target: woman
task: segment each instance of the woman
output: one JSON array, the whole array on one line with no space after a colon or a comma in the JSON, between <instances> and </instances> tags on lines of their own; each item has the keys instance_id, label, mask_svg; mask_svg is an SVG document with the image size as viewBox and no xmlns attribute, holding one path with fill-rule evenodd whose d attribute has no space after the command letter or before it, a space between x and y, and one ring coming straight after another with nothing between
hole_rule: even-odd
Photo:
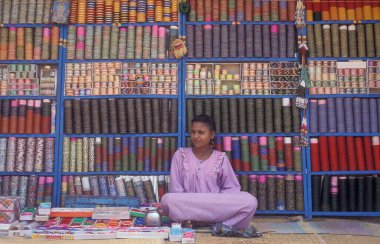
<instances>
[{"instance_id":1,"label":"woman","mask_svg":"<svg viewBox=\"0 0 380 244\"><path fill-rule=\"evenodd\" d=\"M199 115L192 120L191 131L192 148L181 148L174 154L171 167L170 178L169 193L165 194L161 201L161 207L164 213L168 214L171 219L176 222L183 222L187 226L191 225L191 221L209 224L215 224L213 232L215 234L222 229L227 229L237 231L245 231L250 228L250 223L257 207L257 199L250 194L245 192L240 192L240 185L231 166L228 158L224 152L213 150L215 133L215 122L210 116L204 115Z\"/></svg>"}]
</instances>

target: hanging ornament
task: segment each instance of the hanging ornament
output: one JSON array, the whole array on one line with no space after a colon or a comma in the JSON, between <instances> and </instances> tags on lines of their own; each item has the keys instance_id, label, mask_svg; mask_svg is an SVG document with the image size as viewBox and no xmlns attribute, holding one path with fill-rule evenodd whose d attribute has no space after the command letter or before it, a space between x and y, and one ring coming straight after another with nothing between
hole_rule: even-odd
<instances>
[{"instance_id":1,"label":"hanging ornament","mask_svg":"<svg viewBox=\"0 0 380 244\"><path fill-rule=\"evenodd\" d=\"M185 44L183 40L178 38L173 40L170 46L171 52L172 50L173 55L176 59L180 59L181 58L185 55L187 54L187 49Z\"/></svg>"}]
</instances>

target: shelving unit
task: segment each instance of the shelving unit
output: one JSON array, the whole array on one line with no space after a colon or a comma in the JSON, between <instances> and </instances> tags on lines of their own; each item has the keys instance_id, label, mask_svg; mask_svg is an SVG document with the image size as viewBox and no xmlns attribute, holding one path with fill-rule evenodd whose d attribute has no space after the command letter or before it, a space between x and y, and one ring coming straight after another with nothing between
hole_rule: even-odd
<instances>
[{"instance_id":1,"label":"shelving unit","mask_svg":"<svg viewBox=\"0 0 380 244\"><path fill-rule=\"evenodd\" d=\"M14 137L18 138L37 137L55 139L54 172L0 172L0 176L45 176L54 177L52 203L56 207L61 204L62 176L116 176L120 175L141 176L152 176L169 175L170 171L102 171L80 172L62 172L63 162L63 141L65 137L86 138L120 138L143 137L176 137L178 147L186 147L186 138L190 135L186 129L188 116L186 109L186 102L191 99L225 99L229 101L233 99L294 99L296 95L273 94L264 95L191 95L186 93L186 65L195 63L208 64L237 64L257 62L300 62L299 56L294 56L284 58L262 57L189 58L185 56L181 59L166 58L160 59L67 59L67 43L69 26L80 27L97 26L106 27L131 27L160 26L164 27L177 26L181 37L186 37L186 29L187 25L202 26L210 25L215 26L238 26L257 25L261 27L265 25L277 25L294 26L295 22L265 21L187 21L185 15L181 14L179 22L129 23L77 24L64 25L48 24L1 24L1 27L8 27L29 28L58 26L60 30L59 35L60 39L58 60L0 60L0 66L11 64L20 64L53 65L57 67L57 73L56 96L1 96L0 100L25 99L48 99L56 101L56 109L55 132L51 134L0 134L0 138L7 138ZM177 115L178 127L176 132L166 133L141 133L93 134L68 134L64 132L64 102L68 100L119 99L138 99L177 99ZM110 95L93 95L65 96L66 64L99 63L102 62L135 63L177 63L177 75L178 79L176 95L146 94ZM282 176L291 175L302 175L303 185L304 211L272 210L258 210L257 214L302 215L308 218L315 216L380 216L380 212L330 212L312 211L312 176L331 175L380 175L380 170L350 171L328 171L312 172L310 147L302 148L302 171L236 171L236 174L244 176L255 175L259 176L278 175ZM238 131L238 133L218 133L217 136L239 137L244 136L269 137L290 137L299 136L299 132L279 133L272 133L261 132L245 133ZM306 98L311 99L342 98L380 98L380 94L310 94L306 91ZM380 132L376 133L312 133L308 132L307 137L334 136L380 136ZM358 57L358 58L315 57L307 59L313 61L364 61L379 60L379 58ZM339 24L343 25L360 24L379 24L380 21L353 21L316 21L306 22L307 25L324 24ZM306 111L307 120L310 121L310 107ZM306 33L306 26L301 32ZM299 122L301 123L302 111Z\"/></svg>"},{"instance_id":2,"label":"shelving unit","mask_svg":"<svg viewBox=\"0 0 380 244\"><path fill-rule=\"evenodd\" d=\"M166 137L174 137L179 147L181 135L180 126L178 126L178 130L174 133L128 133L124 134L120 133L116 134L112 133L108 134L68 134L64 132L63 124L64 112L62 108L60 116L62 123L60 129L60 135L59 142L61 150L59 156L59 169L57 172L57 188L55 188L55 198L53 204L55 206L62 204L61 194L62 186L62 177L67 177L72 176L76 177L107 176L117 177L121 175L136 176L152 176L169 175L169 171L114 171L98 171L98 170L86 172L63 172L63 153L62 151L64 138L105 138L109 139L120 138L148 137L152 138L157 137L161 138ZM141 63L155 64L160 63L173 63L177 64L177 77L181 77L182 68L180 60L170 58L158 59L79 59L67 59L67 45L63 50L60 62L61 62L63 67L60 73L62 77L61 89L62 91L60 95L62 99L60 105L63 108L64 102L68 100L75 100L114 99L173 99L177 100L178 108L177 120L179 125L181 123L180 108L180 102L182 94L180 92L182 85L179 78L177 82L177 95L159 94L126 94L104 95L80 95L70 96L64 95L65 83L65 64L97 63ZM179 26L179 22L158 22L146 23L113 23L91 24L75 24L65 25L65 29L64 33L66 42L68 35L68 26L81 27L96 26L122 27L135 27L158 26L162 27Z\"/></svg>"},{"instance_id":3,"label":"shelving unit","mask_svg":"<svg viewBox=\"0 0 380 244\"><path fill-rule=\"evenodd\" d=\"M308 205L309 217L318 216L380 216L380 212L372 211L364 211L360 212L354 211L332 211L331 209L328 211L315 211L313 208L313 198L312 177L315 176L356 176L377 175L379 178L380 170L353 170L341 171L343 170L335 171L318 171L316 172L312 171L311 158L311 151L310 146L305 149L307 157L307 168L309 171L307 175L308 185ZM308 99L345 98L380 98L380 94L373 93L369 93L368 86L366 86L367 92L366 94L355 93L351 94L307 94ZM311 133L309 130L308 137L318 137L322 136L327 137L362 137L379 136L380 133L358 133L338 132L332 133L328 132L324 133ZM360 61L366 61L367 65L366 69L366 73L368 72L368 61L373 60L378 60L378 58L364 57L314 57L307 59L313 61L335 61L339 62ZM364 20L360 21L350 20L345 21L314 21L306 22L307 25L313 25L317 24L321 25L328 24L341 24L345 25L368 24L378 24L380 21L376 20ZM310 106L307 111L307 119L310 123ZM368 73L366 75L366 82L368 82ZM308 126L310 130L309 123Z\"/></svg>"},{"instance_id":4,"label":"shelving unit","mask_svg":"<svg viewBox=\"0 0 380 244\"><path fill-rule=\"evenodd\" d=\"M303 179L303 190L304 202L303 211L271 210L257 210L255 213L265 215L265 214L288 215L296 214L308 217L308 213L307 194L308 192L307 181L306 156L304 148L302 150L302 171L235 171L237 175L249 176L250 175L261 175L265 176L270 175L281 175L285 177L287 175L302 175ZM181 93L183 94L182 101L182 115L183 121L181 125L183 133L182 138L182 146L186 146L186 137L191 136L186 128L186 124L188 114L186 110L186 101L189 99L228 99L252 99L295 98L297 95L276 95L272 94L264 95L212 95L188 94L185 87L183 87ZM203 65L212 65L216 63L225 64L229 63L242 65L242 63L263 62L271 62L299 62L299 57L289 58L267 58L245 57L240 57L232 58L228 57L224 58L192 58L184 57L182 61L183 63L183 74L182 78L183 84L187 84L186 78L186 70L187 64L199 63ZM186 26L189 25L283 25L294 25L294 22L273 22L251 21L225 21L199 22L186 20L184 15L181 35L186 36ZM278 136L285 137L298 136L298 133L225 133L217 132L217 136L228 136L232 137L249 136ZM270 76L269 71L268 67L268 75ZM301 115L299 122L301 123Z\"/></svg>"},{"instance_id":5,"label":"shelving unit","mask_svg":"<svg viewBox=\"0 0 380 244\"><path fill-rule=\"evenodd\" d=\"M56 189L60 189L56 181L57 177L57 173L59 170L59 149L60 151L59 138L60 119L59 115L62 108L59 106L61 97L59 85L62 82L60 74L63 66L60 59L63 49L61 41L60 41L58 47L58 60L0 60L0 65L20 65L29 64L38 66L38 76L40 76L41 69L43 69L43 65L52 65L56 68L55 78L55 95L51 96L41 95L22 95L0 96L0 100L41 100L48 99L55 102L55 115L54 130L49 134L0 134L0 138L44 138L42 139L50 138L54 138L54 163L52 172L14 172L5 172L7 171L0 172L0 177L14 177L18 176L23 177L28 177L27 183L34 176L37 181L41 180L40 177L46 177L50 179L54 178L55 180L49 183L49 187L51 187L53 191L51 197L53 204L56 192ZM50 24L1 24L1 27L33 28L40 27L59 27L59 40L63 39L64 27L60 25ZM19 184L23 184L24 182L20 180ZM46 188L45 184L42 189ZM40 88L38 87L38 93Z\"/></svg>"}]
</instances>

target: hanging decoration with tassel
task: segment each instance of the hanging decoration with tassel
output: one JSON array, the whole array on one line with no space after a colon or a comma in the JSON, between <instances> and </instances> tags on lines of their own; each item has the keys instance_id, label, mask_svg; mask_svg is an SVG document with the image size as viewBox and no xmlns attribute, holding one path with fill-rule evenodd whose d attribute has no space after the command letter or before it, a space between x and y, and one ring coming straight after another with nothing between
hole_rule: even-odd
<instances>
[{"instance_id":1,"label":"hanging decoration with tassel","mask_svg":"<svg viewBox=\"0 0 380 244\"><path fill-rule=\"evenodd\" d=\"M308 49L306 40L305 29L306 25L305 18L305 7L302 0L298 0L297 2L295 16L295 23L298 33L298 43L301 72L300 78L300 82L298 88L296 100L296 106L301 109L303 109L303 115L301 124L300 135L300 144L304 147L308 146L307 126L306 111L308 100L306 97L307 89L309 86L309 80L307 66L307 59Z\"/></svg>"}]
</instances>

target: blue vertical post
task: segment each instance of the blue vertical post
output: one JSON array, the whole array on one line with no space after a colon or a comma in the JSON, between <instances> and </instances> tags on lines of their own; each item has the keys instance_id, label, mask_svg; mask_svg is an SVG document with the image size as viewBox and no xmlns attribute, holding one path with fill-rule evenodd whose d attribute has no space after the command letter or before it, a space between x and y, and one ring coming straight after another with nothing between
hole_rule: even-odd
<instances>
[{"instance_id":1,"label":"blue vertical post","mask_svg":"<svg viewBox=\"0 0 380 244\"><path fill-rule=\"evenodd\" d=\"M63 101L64 99L64 87L65 75L66 53L66 43L67 37L68 25L61 25L60 36L62 44L60 48L59 69L59 77L57 87L57 116L56 118L58 126L56 128L56 133L58 136L56 137L57 143L56 141L57 147L56 154L54 187L54 201L53 206L60 206L61 199L61 195L62 169L62 162L63 154L62 156L63 148L63 143L64 111Z\"/></svg>"}]
</instances>

